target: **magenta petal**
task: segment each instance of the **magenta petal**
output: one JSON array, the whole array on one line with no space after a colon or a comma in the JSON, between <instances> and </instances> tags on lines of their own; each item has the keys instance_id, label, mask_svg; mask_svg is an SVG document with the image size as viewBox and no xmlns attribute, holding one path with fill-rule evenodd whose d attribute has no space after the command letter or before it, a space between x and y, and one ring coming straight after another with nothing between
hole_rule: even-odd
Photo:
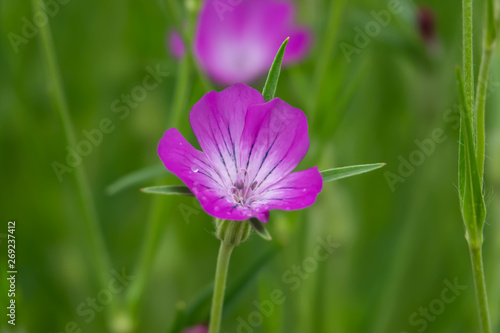
<instances>
[{"instance_id":1,"label":"magenta petal","mask_svg":"<svg viewBox=\"0 0 500 333\"><path fill-rule=\"evenodd\" d=\"M165 133L158 147L158 153L166 168L180 178L193 193L199 201L203 209L209 214L215 217L223 219L244 220L255 215L250 208L238 206L231 199L227 188L221 185L223 183L220 176L217 171L212 168L205 154L193 148L182 136L177 129L169 129Z\"/></svg>"},{"instance_id":2,"label":"magenta petal","mask_svg":"<svg viewBox=\"0 0 500 333\"><path fill-rule=\"evenodd\" d=\"M242 84L238 84L225 89L221 92L211 92L207 94L195 104L190 114L190 119L191 125L203 151L210 162L220 174L225 185L229 188L236 180L236 176L241 167L238 160L241 135L244 127L247 110L250 105L263 103L264 99L260 93L254 89Z\"/></svg>"},{"instance_id":3,"label":"magenta petal","mask_svg":"<svg viewBox=\"0 0 500 333\"><path fill-rule=\"evenodd\" d=\"M256 191L261 192L268 186L278 181L292 171L298 165L305 155L309 147L309 140L307 130L307 120L305 114L300 110L292 107L283 101L277 98L267 103L251 106L247 113L244 130L241 139L240 164L249 174L250 183L256 182Z\"/></svg>"},{"instance_id":4,"label":"magenta petal","mask_svg":"<svg viewBox=\"0 0 500 333\"><path fill-rule=\"evenodd\" d=\"M196 196L200 201L207 193L212 196L219 196L224 191L220 184L221 178L210 164L205 155L191 146L179 132L177 129L173 128L166 131L163 137L159 142L158 151L159 156L167 169L181 179L186 185Z\"/></svg>"},{"instance_id":5,"label":"magenta petal","mask_svg":"<svg viewBox=\"0 0 500 333\"><path fill-rule=\"evenodd\" d=\"M282 180L266 189L266 190L255 205L270 210L274 209L287 210L295 210L304 208L313 204L316 200L316 198L322 189L323 181L321 174L319 172L317 166L309 169L292 173L283 178Z\"/></svg>"}]
</instances>

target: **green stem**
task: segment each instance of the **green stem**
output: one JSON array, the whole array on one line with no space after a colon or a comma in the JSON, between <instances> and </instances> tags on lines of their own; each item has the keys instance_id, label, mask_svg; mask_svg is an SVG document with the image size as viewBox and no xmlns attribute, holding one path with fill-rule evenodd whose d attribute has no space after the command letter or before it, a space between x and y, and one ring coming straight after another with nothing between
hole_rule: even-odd
<instances>
[{"instance_id":1,"label":"green stem","mask_svg":"<svg viewBox=\"0 0 500 333\"><path fill-rule=\"evenodd\" d=\"M483 265L482 254L482 250L481 246L476 247L470 246L469 247L474 278L475 287L478 305L479 316L482 330L481 333L491 333L491 328L489 310L487 296L485 279Z\"/></svg>"},{"instance_id":2,"label":"green stem","mask_svg":"<svg viewBox=\"0 0 500 333\"><path fill-rule=\"evenodd\" d=\"M128 310L131 316L135 319L137 309L138 309L143 293L148 281L149 276L151 272L156 252L161 234L162 221L161 217L163 211L162 200L161 196L154 196L149 218L147 230L142 245L142 247L136 267L134 272L136 277L127 291L126 297Z\"/></svg>"},{"instance_id":3,"label":"green stem","mask_svg":"<svg viewBox=\"0 0 500 333\"><path fill-rule=\"evenodd\" d=\"M483 33L483 51L479 73L479 77L476 94L477 135L477 159L480 178L483 179L484 174L485 156L485 143L486 139L485 132L485 115L488 80L493 54L495 47L497 38L495 12L495 0L486 0L485 7L485 16L486 16Z\"/></svg>"},{"instance_id":4,"label":"green stem","mask_svg":"<svg viewBox=\"0 0 500 333\"><path fill-rule=\"evenodd\" d=\"M84 220L92 261L95 266L94 269L98 277L98 285L102 288L107 288L111 267L110 262L103 237L100 230L98 217L90 188L83 165L74 168L74 173L79 194L85 215ZM77 139L68 108L57 62L57 59L49 24L40 26L41 40L47 67L49 83L51 87L52 97L62 123L67 143L74 148L77 143ZM33 0L32 3L35 12L43 9L43 1L39 0Z\"/></svg>"},{"instance_id":5,"label":"green stem","mask_svg":"<svg viewBox=\"0 0 500 333\"><path fill-rule=\"evenodd\" d=\"M190 74L190 60L188 56L184 56L180 61L177 81L174 101L172 109L172 123L171 121L172 127L179 126L183 113L187 115L187 111L185 108L188 99L190 82L189 78Z\"/></svg>"},{"instance_id":6,"label":"green stem","mask_svg":"<svg viewBox=\"0 0 500 333\"><path fill-rule=\"evenodd\" d=\"M474 107L474 77L473 54L473 0L462 0L463 34L463 63L464 81L465 95L468 109L473 113ZM476 126L472 127L476 129Z\"/></svg>"},{"instance_id":7,"label":"green stem","mask_svg":"<svg viewBox=\"0 0 500 333\"><path fill-rule=\"evenodd\" d=\"M210 319L209 333L219 333L221 324L222 313L227 275L230 258L234 245L230 244L231 243L225 241L221 241L217 262L212 303Z\"/></svg>"},{"instance_id":8,"label":"green stem","mask_svg":"<svg viewBox=\"0 0 500 333\"><path fill-rule=\"evenodd\" d=\"M476 98L477 131L477 154L478 168L480 179L483 179L484 174L485 156L485 142L486 138L485 129L485 113L488 81L488 77L493 54L493 48L488 46L484 48L480 67Z\"/></svg>"},{"instance_id":9,"label":"green stem","mask_svg":"<svg viewBox=\"0 0 500 333\"><path fill-rule=\"evenodd\" d=\"M159 196L155 196L151 208L147 230L136 269L136 278L127 295L128 308L132 316L135 316L148 281L149 276L151 272L163 225L161 218L165 209L164 201ZM181 121L183 112L188 112L185 109L190 91L190 75L192 68L191 54L186 54L180 61L177 77L176 88L172 103L172 112L169 127L178 127ZM172 11L179 16L180 10L177 6L175 1L169 1L170 8L176 8Z\"/></svg>"},{"instance_id":10,"label":"green stem","mask_svg":"<svg viewBox=\"0 0 500 333\"><path fill-rule=\"evenodd\" d=\"M135 316L141 300L141 297L147 284L149 276L151 272L161 233L163 219L161 218L165 209L165 203L159 195L154 197L149 217L147 230L140 254L136 269L136 278L130 288L128 289L127 300L129 310L132 316ZM189 86L190 82L189 77L191 69L189 59L185 56L181 61L177 78L176 88L172 105L172 114L170 127L178 127L189 95ZM162 185L160 182L156 185Z\"/></svg>"}]
</instances>

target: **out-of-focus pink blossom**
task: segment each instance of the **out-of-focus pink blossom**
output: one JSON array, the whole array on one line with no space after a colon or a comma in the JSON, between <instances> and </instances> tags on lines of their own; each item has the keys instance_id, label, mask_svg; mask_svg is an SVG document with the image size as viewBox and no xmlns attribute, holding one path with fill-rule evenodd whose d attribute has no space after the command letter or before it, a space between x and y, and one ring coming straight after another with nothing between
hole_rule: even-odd
<instances>
[{"instance_id":1,"label":"out-of-focus pink blossom","mask_svg":"<svg viewBox=\"0 0 500 333\"><path fill-rule=\"evenodd\" d=\"M219 83L228 85L236 83L248 83L266 73L272 64L275 54L286 37L290 37L284 59L284 64L300 60L304 57L309 49L310 41L310 35L309 30L295 26L295 5L287 1L265 0L206 0L203 5L197 23L194 47L195 57L204 71L213 79Z\"/></svg>"}]
</instances>

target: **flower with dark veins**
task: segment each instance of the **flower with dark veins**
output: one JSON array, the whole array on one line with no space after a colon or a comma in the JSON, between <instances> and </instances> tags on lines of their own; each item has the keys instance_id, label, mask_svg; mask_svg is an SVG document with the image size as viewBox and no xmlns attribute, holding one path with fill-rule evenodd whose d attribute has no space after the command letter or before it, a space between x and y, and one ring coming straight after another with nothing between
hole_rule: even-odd
<instances>
[{"instance_id":1,"label":"flower with dark veins","mask_svg":"<svg viewBox=\"0 0 500 333\"><path fill-rule=\"evenodd\" d=\"M271 209L292 210L305 208L313 204L322 188L323 181L317 167L297 172L292 172L307 153L309 146L306 115L301 111L276 98L266 103L262 95L252 88L243 84L237 84L219 92L210 92L194 105L190 114L190 123L201 147L202 151L196 149L174 128L167 130L159 143L158 153L167 169L181 179L197 198L206 212L216 218L239 221L255 217L266 223Z\"/></svg>"}]
</instances>

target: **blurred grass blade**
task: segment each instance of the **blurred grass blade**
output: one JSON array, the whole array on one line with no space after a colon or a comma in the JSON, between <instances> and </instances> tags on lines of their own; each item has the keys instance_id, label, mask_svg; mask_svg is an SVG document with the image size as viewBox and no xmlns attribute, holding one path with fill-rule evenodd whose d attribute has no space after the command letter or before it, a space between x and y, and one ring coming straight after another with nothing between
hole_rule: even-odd
<instances>
[{"instance_id":1,"label":"blurred grass blade","mask_svg":"<svg viewBox=\"0 0 500 333\"><path fill-rule=\"evenodd\" d=\"M224 303L224 308L223 317L229 316L233 308L237 305L239 297L241 296L244 290L248 287L250 283L256 279L259 274L261 269L265 267L267 263L269 263L279 252L282 247L276 244L272 244L270 248L262 254L262 256L242 274L238 278L234 284L231 284L227 291ZM206 318L208 321L208 312Z\"/></svg>"},{"instance_id":2,"label":"blurred grass blade","mask_svg":"<svg viewBox=\"0 0 500 333\"><path fill-rule=\"evenodd\" d=\"M337 168L326 170L319 172L322 174L324 183L333 181L354 176L372 171L381 168L387 164L385 163L377 163L373 164L369 164L350 166Z\"/></svg>"},{"instance_id":3,"label":"blurred grass blade","mask_svg":"<svg viewBox=\"0 0 500 333\"><path fill-rule=\"evenodd\" d=\"M169 173L166 169L162 163L155 165L140 169L132 172L120 178L111 184L106 188L106 193L109 195L114 195L126 189L131 187L157 178L161 176L167 175Z\"/></svg>"},{"instance_id":4,"label":"blurred grass blade","mask_svg":"<svg viewBox=\"0 0 500 333\"><path fill-rule=\"evenodd\" d=\"M77 190L79 194L83 210L82 219L86 233L86 244L88 244L91 259L90 261L94 266L91 274L96 274L98 285L105 288L109 282L109 277L108 275L112 268L111 262L102 232L96 206L96 203L92 193L91 187L87 177L84 165L80 165L74 169ZM46 63L42 63L42 67L46 67L47 73L47 82L49 86L51 98L53 98L54 106L59 115L62 125L67 144L71 147L76 147L78 142L73 122L71 117L61 76L50 25L50 23L40 25L40 40ZM40 0L32 0L32 6L34 13L43 13L46 5L44 1ZM113 303L110 309L106 311L106 318L116 309L116 304Z\"/></svg>"},{"instance_id":5,"label":"blurred grass blade","mask_svg":"<svg viewBox=\"0 0 500 333\"><path fill-rule=\"evenodd\" d=\"M327 15L328 19L328 23L321 39L320 50L313 75L313 81L311 85L310 97L309 99L310 103L309 108L312 113L313 119L321 118L320 112L320 108L318 108L318 101L320 101L322 95L326 90L330 95L330 87L326 88L325 79L331 72L330 66L335 55L335 51L338 39L340 28L344 18L345 9L348 2L347 0L338 0L336 1L331 1L329 11Z\"/></svg>"},{"instance_id":6,"label":"blurred grass blade","mask_svg":"<svg viewBox=\"0 0 500 333\"><path fill-rule=\"evenodd\" d=\"M495 0L487 0L486 9L486 42L489 46L495 43L497 36L497 27L496 16L495 18L496 11Z\"/></svg>"},{"instance_id":7,"label":"blurred grass blade","mask_svg":"<svg viewBox=\"0 0 500 333\"><path fill-rule=\"evenodd\" d=\"M335 78L338 79L340 78L341 82L328 94L331 96L335 95L333 107L331 108L337 112L328 112L329 108L321 108L313 119L314 123L313 128L320 128L320 134L324 141L330 138L332 134L336 132L341 122L342 118L347 113L349 104L353 101L360 85L366 77L369 67L369 60L365 59L360 59L359 65L353 66L353 72L346 76L347 68L344 66L340 66L339 70L334 72L336 73Z\"/></svg>"},{"instance_id":8,"label":"blurred grass blade","mask_svg":"<svg viewBox=\"0 0 500 333\"><path fill-rule=\"evenodd\" d=\"M272 238L270 234L266 228L265 227L263 223L256 218L251 218L249 221L250 224L259 236L265 240L269 241L273 239Z\"/></svg>"},{"instance_id":9,"label":"blurred grass blade","mask_svg":"<svg viewBox=\"0 0 500 333\"><path fill-rule=\"evenodd\" d=\"M281 68L282 63L286 47L290 37L287 37L280 47L278 51L271 67L263 89L262 94L266 102L270 101L274 98L277 86L279 79Z\"/></svg>"},{"instance_id":10,"label":"blurred grass blade","mask_svg":"<svg viewBox=\"0 0 500 333\"><path fill-rule=\"evenodd\" d=\"M274 258L276 254L280 251L281 247L273 243L272 246L266 251L244 272L228 287L225 298L223 316L229 315L230 311L236 304L239 297L242 293L258 275L261 269ZM210 305L213 288L213 281L200 290L194 301L190 303L182 313L177 313L173 326L169 330L170 333L180 333L183 328L204 322L208 322L209 318Z\"/></svg>"},{"instance_id":11,"label":"blurred grass blade","mask_svg":"<svg viewBox=\"0 0 500 333\"><path fill-rule=\"evenodd\" d=\"M459 192L463 217L469 234L469 242L475 246L480 245L482 241L482 230L484 223L486 213L486 209L482 189L482 180L479 175L474 140L471 118L471 113L468 108L463 79L460 70L457 68L457 76L459 87L462 106L459 154Z\"/></svg>"},{"instance_id":12,"label":"blurred grass blade","mask_svg":"<svg viewBox=\"0 0 500 333\"><path fill-rule=\"evenodd\" d=\"M194 196L194 195L187 186L181 185L168 185L164 186L155 186L143 188L141 190L142 192L151 194L172 195L177 195Z\"/></svg>"},{"instance_id":13,"label":"blurred grass blade","mask_svg":"<svg viewBox=\"0 0 500 333\"><path fill-rule=\"evenodd\" d=\"M176 312L172 326L168 332L172 333L179 332L184 328L186 318L186 314L185 303L181 301L176 304Z\"/></svg>"}]
</instances>

